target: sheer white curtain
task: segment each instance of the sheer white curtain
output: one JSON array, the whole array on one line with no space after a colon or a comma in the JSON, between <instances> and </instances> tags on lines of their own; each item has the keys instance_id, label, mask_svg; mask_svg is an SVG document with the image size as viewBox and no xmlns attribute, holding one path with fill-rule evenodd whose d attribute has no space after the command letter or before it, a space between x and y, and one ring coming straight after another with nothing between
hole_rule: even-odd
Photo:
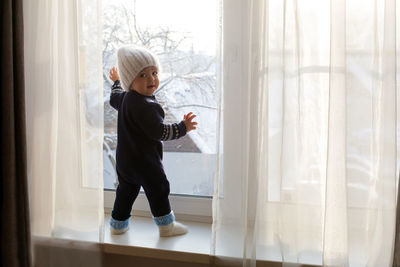
<instances>
[{"instance_id":1,"label":"sheer white curtain","mask_svg":"<svg viewBox=\"0 0 400 267\"><path fill-rule=\"evenodd\" d=\"M103 209L102 151L103 127L103 107L101 67L101 28L98 20L100 7L97 1L26 0L24 5L25 43L26 96L28 159L28 173L30 188L31 222L33 236L40 236L102 241ZM86 33L91 30L90 39Z\"/></svg>"},{"instance_id":2,"label":"sheer white curtain","mask_svg":"<svg viewBox=\"0 0 400 267\"><path fill-rule=\"evenodd\" d=\"M258 260L280 261L286 264L321 264L325 266L391 266L394 235L396 195L396 6L395 0L308 0L251 1L231 0L222 2L222 71L223 83L219 174L216 179L213 207L213 230L212 249L217 261L226 257L239 258L238 265L255 266Z\"/></svg>"}]
</instances>

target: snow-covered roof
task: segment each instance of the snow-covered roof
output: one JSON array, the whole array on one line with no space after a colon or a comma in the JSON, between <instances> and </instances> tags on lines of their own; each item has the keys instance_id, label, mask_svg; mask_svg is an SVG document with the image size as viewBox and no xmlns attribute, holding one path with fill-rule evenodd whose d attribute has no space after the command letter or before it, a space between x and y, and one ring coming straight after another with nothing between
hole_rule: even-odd
<instances>
[{"instance_id":1,"label":"snow-covered roof","mask_svg":"<svg viewBox=\"0 0 400 267\"><path fill-rule=\"evenodd\" d=\"M182 120L184 114L192 112L198 116L194 120L198 122L198 128L188 134L190 138L196 145L202 153L212 154L216 152L216 135L217 113L217 100L215 86L215 74L210 72L204 72L181 76L175 76L161 91L156 93L157 99L163 106L166 112L166 121L171 123ZM171 79L166 75L160 75L161 82L161 86L166 79Z\"/></svg>"}]
</instances>

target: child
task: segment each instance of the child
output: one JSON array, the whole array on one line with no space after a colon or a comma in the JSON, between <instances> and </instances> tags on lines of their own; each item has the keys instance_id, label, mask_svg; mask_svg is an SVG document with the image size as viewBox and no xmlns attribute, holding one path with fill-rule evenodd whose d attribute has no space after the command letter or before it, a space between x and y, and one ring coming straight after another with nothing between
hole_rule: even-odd
<instances>
[{"instance_id":1,"label":"child","mask_svg":"<svg viewBox=\"0 0 400 267\"><path fill-rule=\"evenodd\" d=\"M123 47L118 50L118 69L121 81L114 66L110 71L110 79L114 82L110 98L110 103L118 112L118 139L116 157L116 166L119 184L116 193L116 197L110 222L111 234L122 234L128 230L130 213L134 202L142 186L149 202L154 221L159 228L159 236L173 236L187 233L187 227L175 221L174 213L171 209L168 197L170 192L169 184L162 165L163 149L162 141L180 138L190 131L196 128L197 123L192 121L195 116L191 112L186 115L180 123L164 124L163 120L165 115L163 109L158 103L153 94L159 86L158 72L161 68L157 59L149 50L135 47Z\"/></svg>"}]
</instances>

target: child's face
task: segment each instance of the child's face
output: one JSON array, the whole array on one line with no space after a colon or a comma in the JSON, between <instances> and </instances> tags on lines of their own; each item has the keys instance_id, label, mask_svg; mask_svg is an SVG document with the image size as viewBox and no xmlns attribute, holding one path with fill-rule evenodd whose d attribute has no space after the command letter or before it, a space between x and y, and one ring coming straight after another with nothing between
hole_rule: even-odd
<instances>
[{"instance_id":1,"label":"child's face","mask_svg":"<svg viewBox=\"0 0 400 267\"><path fill-rule=\"evenodd\" d=\"M155 92L159 85L158 72L157 68L153 66L151 66L142 70L136 77L132 83L130 89L135 91L143 95L150 96Z\"/></svg>"}]
</instances>

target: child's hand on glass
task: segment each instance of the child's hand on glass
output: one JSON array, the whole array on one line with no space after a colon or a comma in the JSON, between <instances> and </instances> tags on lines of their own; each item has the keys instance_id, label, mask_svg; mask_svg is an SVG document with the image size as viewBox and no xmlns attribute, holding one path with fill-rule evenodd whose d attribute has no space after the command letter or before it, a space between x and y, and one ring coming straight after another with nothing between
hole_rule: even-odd
<instances>
[{"instance_id":1,"label":"child's hand on glass","mask_svg":"<svg viewBox=\"0 0 400 267\"><path fill-rule=\"evenodd\" d=\"M119 80L119 77L118 72L116 68L117 67L112 67L110 71L109 79L110 78L114 83L117 80Z\"/></svg>"},{"instance_id":2,"label":"child's hand on glass","mask_svg":"<svg viewBox=\"0 0 400 267\"><path fill-rule=\"evenodd\" d=\"M183 121L186 127L186 132L188 132L192 130L196 129L197 122L193 122L192 120L197 116L192 113L193 112L187 113L189 114L184 115Z\"/></svg>"}]
</instances>

